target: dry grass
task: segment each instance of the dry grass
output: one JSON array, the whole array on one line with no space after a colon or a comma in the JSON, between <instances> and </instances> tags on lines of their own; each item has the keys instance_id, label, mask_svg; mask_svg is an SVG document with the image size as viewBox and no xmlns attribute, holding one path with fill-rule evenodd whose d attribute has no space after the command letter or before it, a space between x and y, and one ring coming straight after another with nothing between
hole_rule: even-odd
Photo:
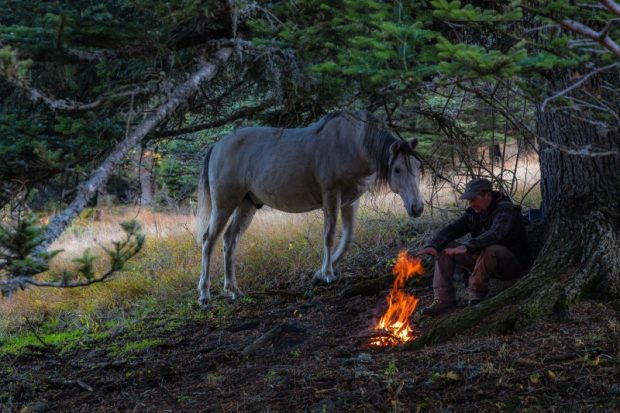
<instances>
[{"instance_id":1,"label":"dry grass","mask_svg":"<svg viewBox=\"0 0 620 413\"><path fill-rule=\"evenodd\" d=\"M144 248L130 263L124 271L108 282L75 289L31 288L17 294L9 300L0 300L0 331L14 332L24 328L26 317L37 323L48 323L65 328L84 328L96 332L109 319L122 317L145 302L161 306L194 301L197 295L195 289L199 275L200 251L194 240L194 217L190 215L159 213L144 209L138 211L127 208L116 210L105 210L98 220L88 217L81 217L51 248L64 250L52 263L51 270L56 272L73 265L72 260L88 247L101 255L101 247L122 236L118 223L135 217L142 225L148 239ZM310 274L320 266L322 253L322 213L318 211L306 214L288 214L266 208L260 210L240 243L237 253L237 269L241 290L254 291L291 282L298 282L300 277ZM372 248L379 245L394 234L394 226L406 220L401 202L390 194L366 197L357 230L358 242ZM222 251L221 242L214 252L212 264L212 292L219 293L223 282Z\"/></svg>"},{"instance_id":2,"label":"dry grass","mask_svg":"<svg viewBox=\"0 0 620 413\"><path fill-rule=\"evenodd\" d=\"M55 249L61 249L65 251L65 256L78 256L84 247L85 243L95 246L99 243L105 244L118 239L120 234L119 223L136 218L141 224L144 232L148 239L163 239L191 233L194 226L194 218L190 215L178 213L158 213L146 208L112 207L95 211L91 209L82 214L71 226L50 248Z\"/></svg>"}]
</instances>

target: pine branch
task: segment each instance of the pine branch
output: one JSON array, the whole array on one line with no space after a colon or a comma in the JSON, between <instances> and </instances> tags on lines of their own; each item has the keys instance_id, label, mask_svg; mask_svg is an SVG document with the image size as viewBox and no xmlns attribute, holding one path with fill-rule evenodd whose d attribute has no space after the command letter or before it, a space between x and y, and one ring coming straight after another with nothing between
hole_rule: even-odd
<instances>
[{"instance_id":1,"label":"pine branch","mask_svg":"<svg viewBox=\"0 0 620 413\"><path fill-rule=\"evenodd\" d=\"M141 250L145 242L145 238L140 225L137 221L128 221L121 224L126 234L125 239L113 243L114 249L103 248L107 253L110 259L109 269L102 274L96 275L93 263L97 257L90 254L90 249L86 249L83 255L72 261L80 265L72 275L65 271L62 275L62 279L58 281L41 281L34 278L40 272L47 270L47 263L52 256L47 256L43 266L35 262L33 267L23 267L31 275L3 274L7 279L0 280L0 286L5 291L13 291L18 287L22 289L29 285L40 287L69 288L82 287L105 281L118 271L122 270L125 264ZM70 282L69 278L81 278L81 280ZM37 242L38 238L33 234L33 242Z\"/></svg>"},{"instance_id":2,"label":"pine branch","mask_svg":"<svg viewBox=\"0 0 620 413\"><path fill-rule=\"evenodd\" d=\"M57 281L40 281L31 277L19 276L6 280L0 280L0 286L17 286L23 289L28 285L40 287L69 288L84 287L93 284L103 282L119 270L111 267L110 269L100 276L89 280L73 282ZM133 257L136 254L132 254L129 258Z\"/></svg>"},{"instance_id":3,"label":"pine branch","mask_svg":"<svg viewBox=\"0 0 620 413\"><path fill-rule=\"evenodd\" d=\"M155 92L156 88L152 85L146 86L140 86L132 90L102 96L89 103L84 103L62 99L56 99L39 90L17 82L11 82L14 84L29 92L30 98L33 102L43 101L51 110L81 111L90 110L97 108L106 101L123 97L130 96L141 95Z\"/></svg>"},{"instance_id":4,"label":"pine branch","mask_svg":"<svg viewBox=\"0 0 620 413\"><path fill-rule=\"evenodd\" d=\"M239 109L226 117L209 122L178 129L163 131L156 135L155 139L165 138L197 132L204 130L223 126L233 121L240 119L250 119L256 114L272 106L274 102L273 99L268 99L258 105Z\"/></svg>"}]
</instances>

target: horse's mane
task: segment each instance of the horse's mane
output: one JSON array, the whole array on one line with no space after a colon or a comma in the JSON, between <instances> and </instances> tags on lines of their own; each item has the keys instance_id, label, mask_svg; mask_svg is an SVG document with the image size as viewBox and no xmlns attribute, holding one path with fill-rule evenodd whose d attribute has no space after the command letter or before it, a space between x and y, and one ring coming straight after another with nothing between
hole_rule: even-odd
<instances>
[{"instance_id":1,"label":"horse's mane","mask_svg":"<svg viewBox=\"0 0 620 413\"><path fill-rule=\"evenodd\" d=\"M387 183L392 165L390 162L391 152L391 145L397 142L401 143L399 147L398 152L405 155L404 159L407 170L411 171L410 155L420 160L419 156L407 141L395 137L385 123L369 112L364 112L366 116L366 130L363 139L363 144L369 154L374 160L377 167L377 174L375 186L379 187L383 186ZM394 155L392 162L397 158Z\"/></svg>"},{"instance_id":2,"label":"horse's mane","mask_svg":"<svg viewBox=\"0 0 620 413\"><path fill-rule=\"evenodd\" d=\"M362 140L362 144L369 156L374 161L377 166L376 186L382 186L386 184L388 180L391 166L390 161L390 157L391 153L390 148L393 143L401 141L401 143L399 151L406 155L405 158L406 168L411 169L409 155L420 159L408 142L397 139L383 121L378 118L368 111L363 110L355 112L343 111L338 111L327 114L313 125L314 132L318 134L322 131L331 120L338 118L346 118L350 121L364 123L364 132Z\"/></svg>"},{"instance_id":3,"label":"horse's mane","mask_svg":"<svg viewBox=\"0 0 620 413\"><path fill-rule=\"evenodd\" d=\"M338 118L342 116L344 112L342 111L336 111L328 114L323 117L316 122L315 124L311 125L312 129L313 129L315 134L320 134L326 125L332 120L336 118Z\"/></svg>"}]
</instances>

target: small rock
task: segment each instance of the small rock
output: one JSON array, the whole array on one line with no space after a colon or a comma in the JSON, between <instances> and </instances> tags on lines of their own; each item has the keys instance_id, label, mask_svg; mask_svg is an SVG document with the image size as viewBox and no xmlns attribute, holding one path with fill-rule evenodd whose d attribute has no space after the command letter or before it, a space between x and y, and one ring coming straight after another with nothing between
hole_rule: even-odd
<instances>
[{"instance_id":1,"label":"small rock","mask_svg":"<svg viewBox=\"0 0 620 413\"><path fill-rule=\"evenodd\" d=\"M369 353L363 352L359 354L358 355L355 359L355 361L360 362L370 362L372 361L372 357Z\"/></svg>"},{"instance_id":2,"label":"small rock","mask_svg":"<svg viewBox=\"0 0 620 413\"><path fill-rule=\"evenodd\" d=\"M620 385L616 384L613 384L609 386L609 390L608 391L610 395L620 395Z\"/></svg>"}]
</instances>

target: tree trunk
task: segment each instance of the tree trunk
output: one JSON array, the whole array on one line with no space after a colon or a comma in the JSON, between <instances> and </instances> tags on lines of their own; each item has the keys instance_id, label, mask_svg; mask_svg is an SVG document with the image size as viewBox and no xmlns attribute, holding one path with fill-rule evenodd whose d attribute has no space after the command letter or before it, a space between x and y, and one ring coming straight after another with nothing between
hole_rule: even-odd
<instances>
[{"instance_id":1,"label":"tree trunk","mask_svg":"<svg viewBox=\"0 0 620 413\"><path fill-rule=\"evenodd\" d=\"M154 163L153 156L154 153L152 148L141 148L137 153L138 174L140 183L140 205L147 206L151 205L154 199L153 184L153 178L152 171Z\"/></svg>"},{"instance_id":2,"label":"tree trunk","mask_svg":"<svg viewBox=\"0 0 620 413\"><path fill-rule=\"evenodd\" d=\"M618 130L601 130L589 122L576 120L565 113L547 112L538 115L539 136L546 141L541 143L540 157L543 207L546 226L546 239L529 273L512 287L476 307L463 310L440 322L427 334L406 348L415 348L445 340L481 323L483 333L504 332L519 329L539 317L553 315L563 318L570 316L570 306L586 298L620 299L620 157L618 153L620 142Z\"/></svg>"}]
</instances>

